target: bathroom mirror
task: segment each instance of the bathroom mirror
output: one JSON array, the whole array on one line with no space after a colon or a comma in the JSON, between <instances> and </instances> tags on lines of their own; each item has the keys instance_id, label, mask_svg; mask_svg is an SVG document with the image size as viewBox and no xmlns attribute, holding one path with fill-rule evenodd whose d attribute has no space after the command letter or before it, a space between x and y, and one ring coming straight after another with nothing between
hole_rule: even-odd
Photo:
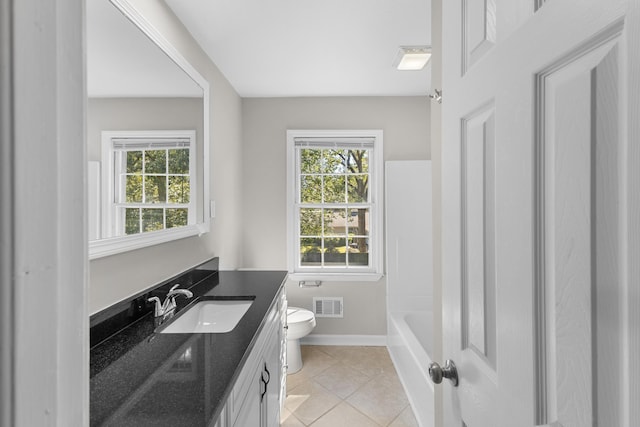
<instances>
[{"instance_id":1,"label":"bathroom mirror","mask_svg":"<svg viewBox=\"0 0 640 427\"><path fill-rule=\"evenodd\" d=\"M92 0L86 2L87 84L87 125L89 257L93 259L199 234L209 231L209 162L208 83L170 43L126 0Z\"/></svg>"}]
</instances>

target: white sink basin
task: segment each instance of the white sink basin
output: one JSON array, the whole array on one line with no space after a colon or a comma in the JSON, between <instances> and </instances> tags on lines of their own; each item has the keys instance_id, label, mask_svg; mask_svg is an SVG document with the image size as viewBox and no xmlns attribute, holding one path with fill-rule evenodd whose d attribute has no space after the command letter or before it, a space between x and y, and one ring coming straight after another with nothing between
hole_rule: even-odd
<instances>
[{"instance_id":1,"label":"white sink basin","mask_svg":"<svg viewBox=\"0 0 640 427\"><path fill-rule=\"evenodd\" d=\"M243 316L252 304L254 300L205 300L198 303L187 310L184 314L180 314L175 320L159 333L224 333L233 330Z\"/></svg>"}]
</instances>

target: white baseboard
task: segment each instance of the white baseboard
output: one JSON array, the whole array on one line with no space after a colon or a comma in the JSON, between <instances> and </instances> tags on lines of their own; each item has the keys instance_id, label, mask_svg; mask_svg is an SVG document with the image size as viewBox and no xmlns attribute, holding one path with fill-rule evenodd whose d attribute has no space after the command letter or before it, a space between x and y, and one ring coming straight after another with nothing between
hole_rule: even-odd
<instances>
[{"instance_id":1,"label":"white baseboard","mask_svg":"<svg viewBox=\"0 0 640 427\"><path fill-rule=\"evenodd\" d=\"M318 334L311 334L301 339L301 345L324 345L347 346L387 346L387 335L340 335Z\"/></svg>"}]
</instances>

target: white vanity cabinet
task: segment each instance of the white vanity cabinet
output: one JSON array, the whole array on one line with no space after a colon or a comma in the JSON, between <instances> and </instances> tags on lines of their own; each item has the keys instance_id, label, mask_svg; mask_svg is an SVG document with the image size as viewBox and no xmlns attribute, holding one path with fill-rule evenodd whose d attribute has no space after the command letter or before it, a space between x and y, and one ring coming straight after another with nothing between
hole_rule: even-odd
<instances>
[{"instance_id":1,"label":"white vanity cabinet","mask_svg":"<svg viewBox=\"0 0 640 427\"><path fill-rule=\"evenodd\" d=\"M286 302L283 291L277 296L277 302L267 315L264 326L248 359L234 386L223 411L215 427L279 427L281 402L284 397L283 381L284 361L286 350L286 340L283 319L286 319Z\"/></svg>"}]
</instances>

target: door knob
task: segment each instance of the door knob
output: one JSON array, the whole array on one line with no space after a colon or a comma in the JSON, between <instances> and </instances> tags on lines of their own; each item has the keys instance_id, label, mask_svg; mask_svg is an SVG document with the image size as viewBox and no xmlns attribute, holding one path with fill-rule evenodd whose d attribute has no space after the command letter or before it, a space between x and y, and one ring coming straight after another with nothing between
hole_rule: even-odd
<instances>
[{"instance_id":1,"label":"door knob","mask_svg":"<svg viewBox=\"0 0 640 427\"><path fill-rule=\"evenodd\" d=\"M452 360L447 359L443 368L438 363L434 362L429 365L429 374L432 380L436 384L440 384L443 378L446 378L452 381L454 387L458 387L458 377L457 370L455 364Z\"/></svg>"}]
</instances>

